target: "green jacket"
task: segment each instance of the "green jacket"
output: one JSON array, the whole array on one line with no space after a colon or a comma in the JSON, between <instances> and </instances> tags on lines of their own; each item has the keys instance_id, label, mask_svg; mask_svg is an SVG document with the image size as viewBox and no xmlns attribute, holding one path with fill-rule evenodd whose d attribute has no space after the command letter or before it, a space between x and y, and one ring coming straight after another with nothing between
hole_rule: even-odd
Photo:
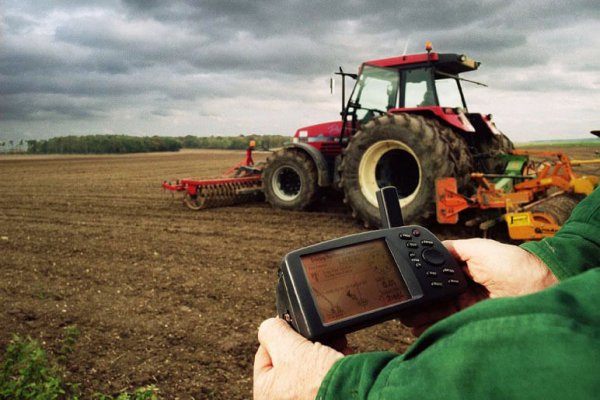
<instances>
[{"instance_id":1,"label":"green jacket","mask_svg":"<svg viewBox=\"0 0 600 400\"><path fill-rule=\"evenodd\" d=\"M317 399L420 399L593 399L600 398L600 289L600 264L600 190L596 190L574 210L570 219L555 236L535 243L527 243L522 247L542 258L562 282L541 292L527 296L487 300L434 324L402 355L388 352L366 353L344 357L335 364L323 380Z\"/></svg>"}]
</instances>

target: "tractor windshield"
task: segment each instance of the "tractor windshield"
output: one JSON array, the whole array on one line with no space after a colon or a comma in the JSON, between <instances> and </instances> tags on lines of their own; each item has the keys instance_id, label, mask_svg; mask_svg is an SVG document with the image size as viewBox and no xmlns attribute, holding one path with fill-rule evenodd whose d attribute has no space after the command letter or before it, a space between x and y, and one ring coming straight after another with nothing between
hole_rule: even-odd
<instances>
[{"instance_id":1,"label":"tractor windshield","mask_svg":"<svg viewBox=\"0 0 600 400\"><path fill-rule=\"evenodd\" d=\"M440 105L444 107L450 107L454 108L461 107L466 109L466 103L465 105L461 96L461 89L459 85L459 80L451 78L442 76L436 75L436 89Z\"/></svg>"},{"instance_id":2,"label":"tractor windshield","mask_svg":"<svg viewBox=\"0 0 600 400\"><path fill-rule=\"evenodd\" d=\"M446 74L436 73L432 74L432 69L429 67L405 70L404 108L414 108L434 106L453 107L465 107L462 100L459 84L457 79L450 78ZM435 76L435 81L432 77Z\"/></svg>"},{"instance_id":3,"label":"tractor windshield","mask_svg":"<svg viewBox=\"0 0 600 400\"><path fill-rule=\"evenodd\" d=\"M396 108L398 103L399 74L398 70L377 67L365 65L354 89L349 105L356 109L357 118L360 120L368 119L374 112L384 112L391 108Z\"/></svg>"},{"instance_id":4,"label":"tractor windshield","mask_svg":"<svg viewBox=\"0 0 600 400\"><path fill-rule=\"evenodd\" d=\"M438 105L437 103L432 76L430 68L417 68L419 69L405 70L405 81L404 108L412 108L432 106Z\"/></svg>"},{"instance_id":5,"label":"tractor windshield","mask_svg":"<svg viewBox=\"0 0 600 400\"><path fill-rule=\"evenodd\" d=\"M457 78L428 66L402 70L364 65L353 92L348 106L353 109L358 122L365 123L379 113L383 113L393 108L415 108L439 106L455 108L460 107L466 108L462 97L460 84Z\"/></svg>"}]
</instances>

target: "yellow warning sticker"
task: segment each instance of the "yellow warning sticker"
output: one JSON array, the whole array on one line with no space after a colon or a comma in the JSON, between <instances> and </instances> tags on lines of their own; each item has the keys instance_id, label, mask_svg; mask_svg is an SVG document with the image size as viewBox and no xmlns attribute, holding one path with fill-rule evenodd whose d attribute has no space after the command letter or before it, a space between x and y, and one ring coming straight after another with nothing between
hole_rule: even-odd
<instances>
[{"instance_id":1,"label":"yellow warning sticker","mask_svg":"<svg viewBox=\"0 0 600 400\"><path fill-rule=\"evenodd\" d=\"M506 217L506 221L509 226L524 226L531 225L531 222L530 213L507 213L505 219Z\"/></svg>"}]
</instances>

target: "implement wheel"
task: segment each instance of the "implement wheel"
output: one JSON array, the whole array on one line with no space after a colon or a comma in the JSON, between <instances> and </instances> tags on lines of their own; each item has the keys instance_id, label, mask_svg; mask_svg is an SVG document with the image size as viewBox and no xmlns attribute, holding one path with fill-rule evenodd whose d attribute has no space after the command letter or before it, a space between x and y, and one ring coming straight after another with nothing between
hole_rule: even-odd
<instances>
[{"instance_id":1,"label":"implement wheel","mask_svg":"<svg viewBox=\"0 0 600 400\"><path fill-rule=\"evenodd\" d=\"M199 194L194 195L190 195L187 191L184 195L183 200L184 204L189 208L195 211L197 211L203 208L204 208L204 198L199 195Z\"/></svg>"},{"instance_id":2,"label":"implement wheel","mask_svg":"<svg viewBox=\"0 0 600 400\"><path fill-rule=\"evenodd\" d=\"M318 191L316 167L308 155L298 150L284 149L276 152L268 159L262 174L263 182L263 190L266 199L273 207L291 210L303 210L313 203L317 196Z\"/></svg>"},{"instance_id":3,"label":"implement wheel","mask_svg":"<svg viewBox=\"0 0 600 400\"><path fill-rule=\"evenodd\" d=\"M546 200L531 208L530 211L536 213L545 213L553 217L557 224L562 226L570 216L573 210L580 201L580 197L575 195L567 194L563 194Z\"/></svg>"},{"instance_id":4,"label":"implement wheel","mask_svg":"<svg viewBox=\"0 0 600 400\"><path fill-rule=\"evenodd\" d=\"M440 177L449 176L456 177L460 189L466 185L469 180L468 173L471 169L472 162L465 141L450 129L442 126L436 120L429 120L421 116L406 114L380 116L372 120L365 125L352 137L346 150L340 167L341 183L345 196L344 201L352 208L354 217L363 221L366 226L380 226L381 222L375 193L379 188L390 185L397 187L404 220L408 223L420 223L435 213L435 180Z\"/></svg>"}]
</instances>

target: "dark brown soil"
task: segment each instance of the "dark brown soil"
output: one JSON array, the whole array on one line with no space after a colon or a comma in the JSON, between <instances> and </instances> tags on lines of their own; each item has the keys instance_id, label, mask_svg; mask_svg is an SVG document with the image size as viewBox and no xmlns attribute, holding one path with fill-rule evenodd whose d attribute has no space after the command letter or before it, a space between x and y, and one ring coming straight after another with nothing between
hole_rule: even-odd
<instances>
[{"instance_id":1,"label":"dark brown soil","mask_svg":"<svg viewBox=\"0 0 600 400\"><path fill-rule=\"evenodd\" d=\"M252 364L257 345L256 330L261 321L275 314L274 302L277 265L284 254L299 247L363 230L335 198L321 203L313 212L276 211L263 202L193 212L178 202L173 203L160 187L162 180L183 177L215 177L244 157L241 152L217 151L183 151L178 153L116 156L0 156L0 349L4 349L13 334L28 335L38 339L50 353L57 354L65 327L76 326L81 333L73 351L67 359L67 380L80 383L86 398L97 392L113 394L150 384L157 385L163 398L172 399L250 399ZM350 341L359 351L378 350L403 351L414 339L396 320L351 335ZM431 228L442 238L462 236L461 229ZM567 149L576 157L593 156L591 149ZM585 167L598 175L598 165ZM255 160L265 159L266 154L257 154Z\"/></svg>"}]
</instances>

